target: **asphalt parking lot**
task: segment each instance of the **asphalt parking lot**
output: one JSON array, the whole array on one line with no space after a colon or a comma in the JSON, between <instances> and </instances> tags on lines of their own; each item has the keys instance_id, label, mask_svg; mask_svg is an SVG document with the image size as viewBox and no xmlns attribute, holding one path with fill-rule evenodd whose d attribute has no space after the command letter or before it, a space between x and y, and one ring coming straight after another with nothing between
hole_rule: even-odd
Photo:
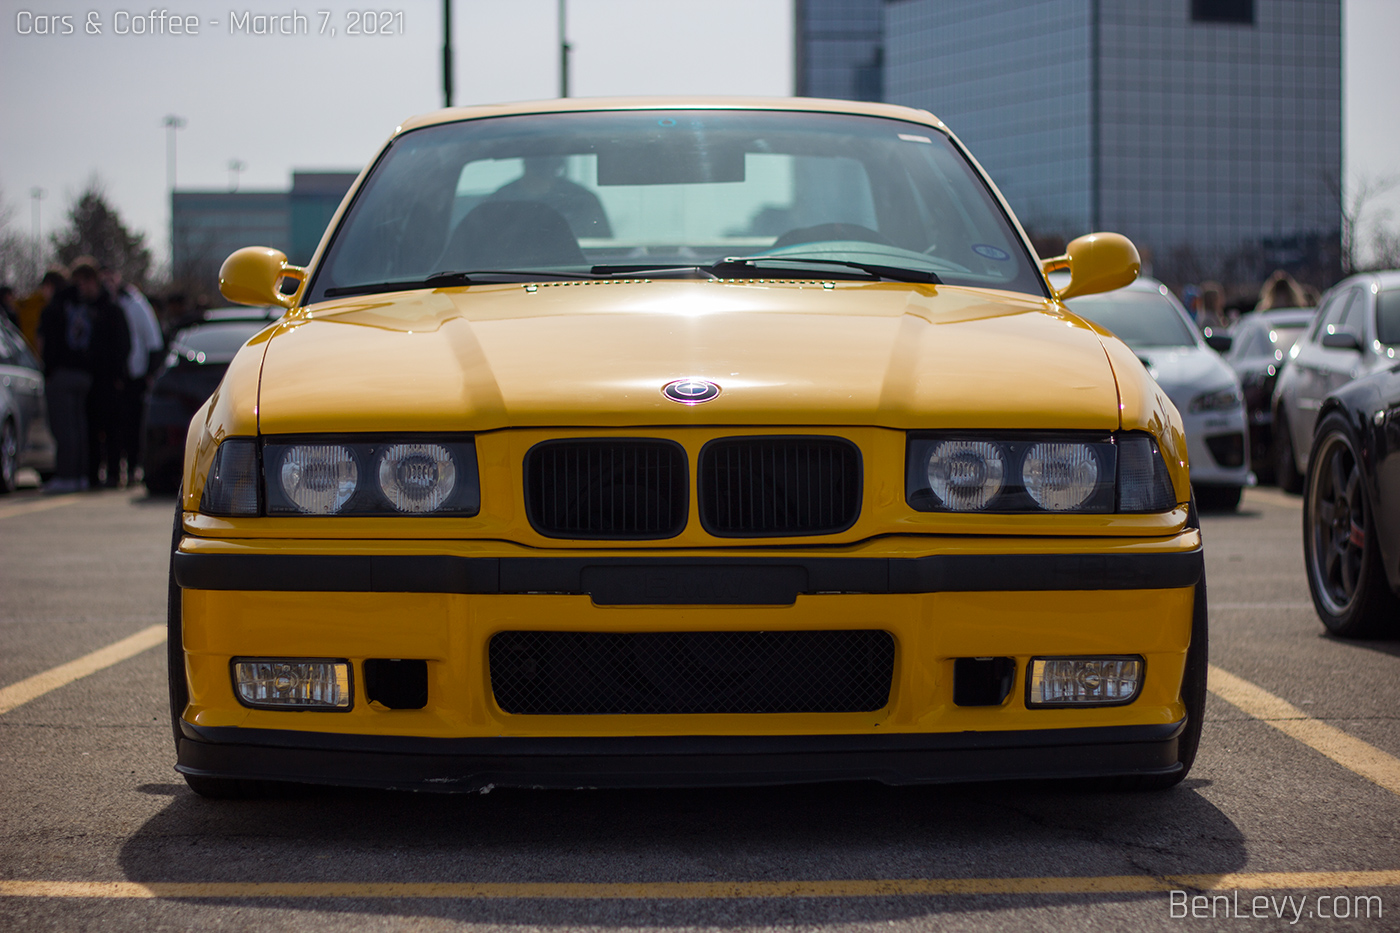
<instances>
[{"instance_id":1,"label":"asphalt parking lot","mask_svg":"<svg viewBox=\"0 0 1400 933\"><path fill-rule=\"evenodd\" d=\"M522 791L447 797L330 790L287 800L214 803L194 796L173 771L162 644L171 500L118 491L41 499L27 492L0 500L0 930L395 930L649 928L898 930L1400 929L1400 641L1345 642L1323 635L1302 576L1299 499L1262 488L1249 491L1239 514L1204 516L1214 670L1200 755L1188 781L1166 794L1111 793L1036 783L903 788L856 784L694 791Z\"/></svg>"}]
</instances>

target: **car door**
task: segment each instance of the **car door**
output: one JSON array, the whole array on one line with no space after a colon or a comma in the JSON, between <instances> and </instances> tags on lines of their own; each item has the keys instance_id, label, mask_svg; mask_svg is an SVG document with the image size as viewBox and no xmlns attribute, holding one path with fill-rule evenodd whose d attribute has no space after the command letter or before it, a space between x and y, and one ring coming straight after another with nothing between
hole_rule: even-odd
<instances>
[{"instance_id":1,"label":"car door","mask_svg":"<svg viewBox=\"0 0 1400 933\"><path fill-rule=\"evenodd\" d=\"M1319 310L1318 320L1308 335L1297 342L1298 354L1289 363L1291 374L1283 407L1299 464L1305 467L1319 408L1330 390L1329 386L1335 372L1342 370L1347 372L1359 362L1357 352L1323 346L1323 339L1330 334L1334 334L1347 316L1360 289L1350 287L1334 292Z\"/></svg>"},{"instance_id":2,"label":"car door","mask_svg":"<svg viewBox=\"0 0 1400 933\"><path fill-rule=\"evenodd\" d=\"M11 327L0 329L0 385L7 389L16 402L17 427L22 449L30 426L41 417L43 401L43 379L38 366L22 336Z\"/></svg>"}]
</instances>

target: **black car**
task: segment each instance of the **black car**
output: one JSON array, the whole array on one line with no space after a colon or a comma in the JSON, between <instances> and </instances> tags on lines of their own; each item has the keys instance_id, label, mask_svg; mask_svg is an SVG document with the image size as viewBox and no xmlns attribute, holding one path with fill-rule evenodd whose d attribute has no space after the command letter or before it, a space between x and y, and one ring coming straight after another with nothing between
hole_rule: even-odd
<instances>
[{"instance_id":1,"label":"black car","mask_svg":"<svg viewBox=\"0 0 1400 933\"><path fill-rule=\"evenodd\" d=\"M143 465L145 486L151 494L172 494L179 490L187 429L195 413L214 392L237 350L250 338L280 316L282 308L223 308L209 310L202 321L182 328L172 338L165 361L155 377L146 404L143 426Z\"/></svg>"},{"instance_id":2,"label":"black car","mask_svg":"<svg viewBox=\"0 0 1400 933\"><path fill-rule=\"evenodd\" d=\"M1289 350L1311 322L1315 313L1314 308L1282 308L1245 314L1230 331L1231 344L1224 357L1239 378L1243 391L1249 429L1250 461L1260 482L1273 482L1272 455L1273 431L1272 395L1278 376L1288 359Z\"/></svg>"},{"instance_id":3,"label":"black car","mask_svg":"<svg viewBox=\"0 0 1400 933\"><path fill-rule=\"evenodd\" d=\"M1400 634L1400 364L1348 384L1323 401L1313 438L1304 493L1304 548L1308 582L1317 613L1329 631L1339 636L1362 637Z\"/></svg>"}]
</instances>

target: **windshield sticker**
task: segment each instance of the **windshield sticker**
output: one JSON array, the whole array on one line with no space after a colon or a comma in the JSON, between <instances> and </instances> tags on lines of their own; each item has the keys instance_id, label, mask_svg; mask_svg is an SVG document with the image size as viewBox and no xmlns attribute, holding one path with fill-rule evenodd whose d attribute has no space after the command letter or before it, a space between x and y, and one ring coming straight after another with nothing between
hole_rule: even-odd
<instances>
[{"instance_id":1,"label":"windshield sticker","mask_svg":"<svg viewBox=\"0 0 1400 933\"><path fill-rule=\"evenodd\" d=\"M1001 249L988 244L972 244L971 249L977 254L985 258L997 261L1006 261L1010 259L1010 255Z\"/></svg>"},{"instance_id":2,"label":"windshield sticker","mask_svg":"<svg viewBox=\"0 0 1400 933\"><path fill-rule=\"evenodd\" d=\"M898 138L905 141L927 144L931 144L932 140L928 137L919 135L899 133Z\"/></svg>"}]
</instances>

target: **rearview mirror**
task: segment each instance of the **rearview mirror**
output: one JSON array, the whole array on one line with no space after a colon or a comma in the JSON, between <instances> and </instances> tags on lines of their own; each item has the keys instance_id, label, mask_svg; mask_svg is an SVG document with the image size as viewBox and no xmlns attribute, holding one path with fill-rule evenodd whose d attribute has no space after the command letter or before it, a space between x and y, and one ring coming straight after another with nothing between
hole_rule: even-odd
<instances>
[{"instance_id":1,"label":"rearview mirror","mask_svg":"<svg viewBox=\"0 0 1400 933\"><path fill-rule=\"evenodd\" d=\"M1210 348L1221 354L1227 353L1231 349L1233 342L1233 336L1226 334L1215 334L1207 331L1204 336L1207 344Z\"/></svg>"},{"instance_id":2,"label":"rearview mirror","mask_svg":"<svg viewBox=\"0 0 1400 933\"><path fill-rule=\"evenodd\" d=\"M1069 243L1065 254L1042 261L1042 270L1047 274L1053 271L1067 269L1070 273L1070 281L1055 293L1055 298L1062 301L1076 297L1104 292L1120 288L1132 283L1138 276L1141 266L1140 256L1132 243L1121 234L1100 232L1079 237Z\"/></svg>"},{"instance_id":3,"label":"rearview mirror","mask_svg":"<svg viewBox=\"0 0 1400 933\"><path fill-rule=\"evenodd\" d=\"M266 247L245 247L234 252L222 264L219 274L220 291L225 298L236 303L251 305L277 305L287 308L293 307L306 277L305 268L288 264L284 252ZM281 290L282 281L289 278L295 280L298 286L292 294L284 294Z\"/></svg>"}]
</instances>

